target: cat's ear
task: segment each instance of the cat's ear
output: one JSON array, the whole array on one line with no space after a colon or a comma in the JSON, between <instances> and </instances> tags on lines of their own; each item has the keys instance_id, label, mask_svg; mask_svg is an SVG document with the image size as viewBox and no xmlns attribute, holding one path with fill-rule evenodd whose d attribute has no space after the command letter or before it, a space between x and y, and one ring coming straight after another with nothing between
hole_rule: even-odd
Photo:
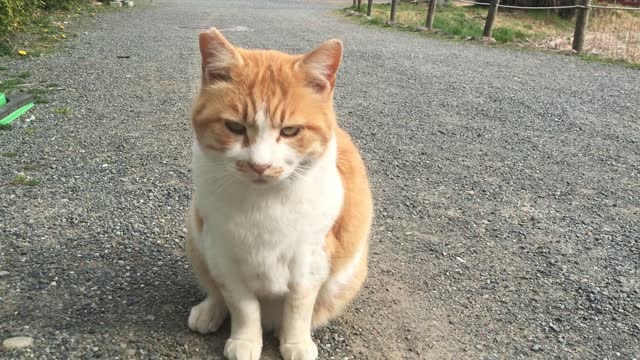
<instances>
[{"instance_id":1,"label":"cat's ear","mask_svg":"<svg viewBox=\"0 0 640 360\"><path fill-rule=\"evenodd\" d=\"M215 28L212 28L207 31L199 33L199 43L202 60L203 83L208 82L224 81L229 80L229 73L232 66L242 63L242 59L231 43Z\"/></svg>"},{"instance_id":2,"label":"cat's ear","mask_svg":"<svg viewBox=\"0 0 640 360\"><path fill-rule=\"evenodd\" d=\"M335 86L336 76L342 59L343 45L341 41L337 39L333 39L325 42L319 47L304 56L301 61L302 70L306 73L308 84L317 92L321 94L330 94Z\"/></svg>"}]
</instances>

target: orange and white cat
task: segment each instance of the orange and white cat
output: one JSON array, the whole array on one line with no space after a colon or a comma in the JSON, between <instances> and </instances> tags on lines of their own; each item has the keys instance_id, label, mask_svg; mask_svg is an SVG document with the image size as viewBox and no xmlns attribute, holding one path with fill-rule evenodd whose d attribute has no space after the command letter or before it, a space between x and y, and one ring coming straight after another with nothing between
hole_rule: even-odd
<instances>
[{"instance_id":1,"label":"orange and white cat","mask_svg":"<svg viewBox=\"0 0 640 360\"><path fill-rule=\"evenodd\" d=\"M342 55L342 42L332 39L306 55L290 55L275 51L251 50L234 47L215 28L199 35L203 72L201 89L194 102L192 120L195 137L193 148L193 171L195 190L187 221L188 227L187 250L200 284L207 291L207 298L191 310L188 323L192 330L202 333L215 331L227 316L231 316L231 334L225 345L224 354L228 359L255 360L260 358L263 328L276 330L280 340L280 352L285 360L316 360L318 352L310 331L335 317L360 290L367 273L368 238L372 219L372 200L364 163L349 136L337 126L333 105L333 90Z\"/></svg>"}]
</instances>

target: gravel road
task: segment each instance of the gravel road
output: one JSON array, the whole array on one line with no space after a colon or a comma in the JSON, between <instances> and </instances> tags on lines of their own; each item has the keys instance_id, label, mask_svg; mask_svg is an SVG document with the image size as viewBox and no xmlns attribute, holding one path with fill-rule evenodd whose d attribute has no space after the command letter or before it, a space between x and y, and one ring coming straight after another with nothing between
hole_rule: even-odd
<instances>
[{"instance_id":1,"label":"gravel road","mask_svg":"<svg viewBox=\"0 0 640 360\"><path fill-rule=\"evenodd\" d=\"M31 71L33 81L56 82L62 89L48 95L50 102L30 112L36 119L0 133L0 340L22 335L34 339L31 347L0 350L2 359L220 359L229 326L216 335L200 336L187 330L188 310L201 299L185 259L183 218L191 192L189 108L199 77L198 31L211 25L221 28L236 45L303 52L334 36L345 42L345 56L335 95L340 123L353 135L368 164L376 202L369 280L362 294L345 315L315 335L322 359L640 359L640 70L588 62L572 57L435 40L411 34L357 25L330 12L350 2L288 1L162 0L126 11L100 13L75 30L80 34L54 55L27 60L1 59L10 72ZM278 359L272 335L265 335L264 359ZM36 186L10 184L21 171L41 182Z\"/></svg>"}]
</instances>

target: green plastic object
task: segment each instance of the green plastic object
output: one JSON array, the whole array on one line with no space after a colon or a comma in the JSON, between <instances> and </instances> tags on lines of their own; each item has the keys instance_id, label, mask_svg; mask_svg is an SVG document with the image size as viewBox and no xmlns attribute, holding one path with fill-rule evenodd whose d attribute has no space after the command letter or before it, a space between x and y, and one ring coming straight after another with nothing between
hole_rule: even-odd
<instances>
[{"instance_id":1,"label":"green plastic object","mask_svg":"<svg viewBox=\"0 0 640 360\"><path fill-rule=\"evenodd\" d=\"M0 125L4 125L10 123L33 107L34 105L32 96L27 94L20 94L16 95L6 96L2 93L0 93Z\"/></svg>"}]
</instances>

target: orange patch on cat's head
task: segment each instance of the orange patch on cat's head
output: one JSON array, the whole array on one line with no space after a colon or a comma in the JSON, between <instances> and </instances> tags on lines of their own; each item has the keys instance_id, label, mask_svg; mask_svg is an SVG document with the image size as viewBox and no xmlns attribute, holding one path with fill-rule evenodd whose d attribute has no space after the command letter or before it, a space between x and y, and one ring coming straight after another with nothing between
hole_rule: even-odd
<instances>
[{"instance_id":1,"label":"orange patch on cat's head","mask_svg":"<svg viewBox=\"0 0 640 360\"><path fill-rule=\"evenodd\" d=\"M192 123L198 141L201 146L223 153L233 149L237 150L250 147L258 141L259 129L269 128L274 142L285 145L301 155L317 158L323 154L333 136L336 124L332 98L336 75L342 55L342 43L338 40L330 40L312 52L305 55L292 55L270 50L251 50L234 47L217 30L213 29L200 34L203 73L202 86L193 106ZM246 127L246 134L237 134L228 129L228 121L236 122ZM284 136L279 132L286 127L294 127L302 129L294 136Z\"/></svg>"}]
</instances>

